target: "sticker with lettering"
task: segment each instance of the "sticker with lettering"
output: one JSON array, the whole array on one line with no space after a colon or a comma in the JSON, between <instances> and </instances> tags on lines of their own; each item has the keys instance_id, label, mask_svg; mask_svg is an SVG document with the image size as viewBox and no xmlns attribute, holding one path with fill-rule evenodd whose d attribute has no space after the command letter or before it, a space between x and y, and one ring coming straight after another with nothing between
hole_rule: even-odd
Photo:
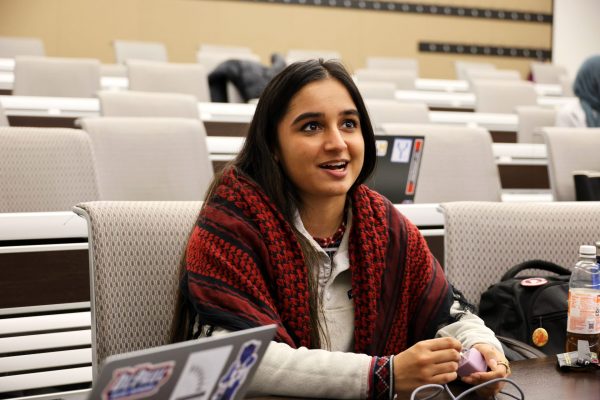
<instances>
[{"instance_id":1,"label":"sticker with lettering","mask_svg":"<svg viewBox=\"0 0 600 400\"><path fill-rule=\"evenodd\" d=\"M162 386L168 381L172 374L175 364L174 360L158 364L145 363L131 367L122 368L114 370L112 379L102 393L102 400L131 400L149 397L157 393Z\"/></svg>"}]
</instances>

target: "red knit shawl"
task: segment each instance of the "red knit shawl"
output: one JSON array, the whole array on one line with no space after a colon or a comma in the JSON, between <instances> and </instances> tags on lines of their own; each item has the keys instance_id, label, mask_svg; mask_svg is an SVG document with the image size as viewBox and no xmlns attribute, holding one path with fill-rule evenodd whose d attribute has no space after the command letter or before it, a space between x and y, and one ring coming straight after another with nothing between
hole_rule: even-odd
<instances>
[{"instance_id":1,"label":"red knit shawl","mask_svg":"<svg viewBox=\"0 0 600 400\"><path fill-rule=\"evenodd\" d=\"M229 169L223 175L214 197L205 204L188 243L183 290L199 315L201 323L236 330L273 323L279 325L275 339L294 347L305 346L310 348L310 331L307 272L300 246L289 224L257 184ZM354 322L354 351L374 355L396 354L418 341L432 336L448 315L450 290L440 267L416 227L397 211L390 201L363 185L357 188L352 197L352 222L349 244L350 266L355 317Z\"/></svg>"}]
</instances>

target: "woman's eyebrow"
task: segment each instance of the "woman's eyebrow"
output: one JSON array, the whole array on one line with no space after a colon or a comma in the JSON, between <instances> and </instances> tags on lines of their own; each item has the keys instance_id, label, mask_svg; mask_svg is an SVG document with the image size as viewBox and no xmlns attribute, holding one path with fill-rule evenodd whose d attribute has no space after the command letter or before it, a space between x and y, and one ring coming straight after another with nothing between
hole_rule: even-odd
<instances>
[{"instance_id":1,"label":"woman's eyebrow","mask_svg":"<svg viewBox=\"0 0 600 400\"><path fill-rule=\"evenodd\" d=\"M325 115L323 113L313 112L307 112L302 114L301 114L292 121L292 125L293 125L303 120L317 118L321 118Z\"/></svg>"},{"instance_id":2,"label":"woman's eyebrow","mask_svg":"<svg viewBox=\"0 0 600 400\"><path fill-rule=\"evenodd\" d=\"M345 110L339 113L339 115L348 115L359 116L359 112L355 109L347 109L349 110Z\"/></svg>"}]
</instances>

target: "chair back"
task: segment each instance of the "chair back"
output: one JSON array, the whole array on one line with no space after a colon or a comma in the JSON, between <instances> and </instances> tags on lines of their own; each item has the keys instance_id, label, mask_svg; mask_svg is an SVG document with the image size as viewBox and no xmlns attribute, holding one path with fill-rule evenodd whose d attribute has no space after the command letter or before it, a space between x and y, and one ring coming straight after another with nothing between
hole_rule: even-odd
<instances>
[{"instance_id":1,"label":"chair back","mask_svg":"<svg viewBox=\"0 0 600 400\"><path fill-rule=\"evenodd\" d=\"M387 100L394 101L396 88L395 84L390 82L356 82L356 85L364 100L371 99L382 99Z\"/></svg>"},{"instance_id":2,"label":"chair back","mask_svg":"<svg viewBox=\"0 0 600 400\"><path fill-rule=\"evenodd\" d=\"M167 50L164 44L159 42L134 41L122 40L114 40L113 45L116 63L120 64L124 64L129 60L144 60L162 62L167 62L168 60Z\"/></svg>"},{"instance_id":3,"label":"chair back","mask_svg":"<svg viewBox=\"0 0 600 400\"><path fill-rule=\"evenodd\" d=\"M156 118L97 117L81 119L82 127L90 136L95 156L101 200L132 200L147 201L156 200L187 201L202 200L213 177L213 170L207 147L205 130L202 122L196 119Z\"/></svg>"},{"instance_id":4,"label":"chair back","mask_svg":"<svg viewBox=\"0 0 600 400\"><path fill-rule=\"evenodd\" d=\"M0 104L0 126L9 126L9 123L3 108L1 102Z\"/></svg>"},{"instance_id":5,"label":"chair back","mask_svg":"<svg viewBox=\"0 0 600 400\"><path fill-rule=\"evenodd\" d=\"M467 69L465 72L468 81L472 82L476 80L505 80L518 81L522 79L519 70L497 69Z\"/></svg>"},{"instance_id":6,"label":"chair back","mask_svg":"<svg viewBox=\"0 0 600 400\"><path fill-rule=\"evenodd\" d=\"M517 142L522 143L544 143L544 139L539 129L543 127L551 127L555 125L557 111L552 108L545 108L538 106L518 106L516 108L518 119Z\"/></svg>"},{"instance_id":7,"label":"chair back","mask_svg":"<svg viewBox=\"0 0 600 400\"><path fill-rule=\"evenodd\" d=\"M600 158L598 154L600 147L600 128L576 128L551 127L542 129L547 148L548 162L548 173L551 187L555 201L575 201L575 189L573 171L582 170L600 171Z\"/></svg>"},{"instance_id":8,"label":"chair back","mask_svg":"<svg viewBox=\"0 0 600 400\"><path fill-rule=\"evenodd\" d=\"M561 78L568 75L565 67L549 63L536 62L532 62L531 66L533 81L540 84L561 84Z\"/></svg>"},{"instance_id":9,"label":"chair back","mask_svg":"<svg viewBox=\"0 0 600 400\"><path fill-rule=\"evenodd\" d=\"M482 128L425 124L382 124L383 131L389 135L423 135L425 139L414 201L418 203L435 203L460 200L501 201L501 187L498 169L493 155L491 137L488 131Z\"/></svg>"},{"instance_id":10,"label":"chair back","mask_svg":"<svg viewBox=\"0 0 600 400\"><path fill-rule=\"evenodd\" d=\"M393 100L371 99L367 98L365 101L372 124L375 128L380 128L383 123L405 123L426 124L430 122L429 115L429 109L425 103L404 103Z\"/></svg>"},{"instance_id":11,"label":"chair back","mask_svg":"<svg viewBox=\"0 0 600 400\"><path fill-rule=\"evenodd\" d=\"M90 140L82 130L55 128L0 127L0 213L69 211L76 204L83 201L99 200L98 188Z\"/></svg>"},{"instance_id":12,"label":"chair back","mask_svg":"<svg viewBox=\"0 0 600 400\"><path fill-rule=\"evenodd\" d=\"M17 56L45 56L45 52L44 45L41 39L37 38L19 37L10 37L2 36L0 39L0 58L14 58Z\"/></svg>"},{"instance_id":13,"label":"chair back","mask_svg":"<svg viewBox=\"0 0 600 400\"><path fill-rule=\"evenodd\" d=\"M501 80L474 80L472 84L476 99L475 112L500 113L516 113L516 106L529 105L537 105L537 94L532 83L525 81Z\"/></svg>"},{"instance_id":14,"label":"chair back","mask_svg":"<svg viewBox=\"0 0 600 400\"><path fill-rule=\"evenodd\" d=\"M179 64L148 61L130 60L127 64L129 83L129 89L135 91L190 94L196 97L198 101L209 102L210 98L208 86L208 80L206 70L203 66L196 64Z\"/></svg>"},{"instance_id":15,"label":"chair back","mask_svg":"<svg viewBox=\"0 0 600 400\"><path fill-rule=\"evenodd\" d=\"M502 203L480 202L456 202L442 204L441 209L445 217L444 230L444 268L449 281L462 291L470 302L478 304L480 295L490 285L499 281L502 275L510 268L524 261L535 259L550 261L567 268L571 267L577 260L579 246L583 244L593 244L598 238L600 222L600 202L582 202Z\"/></svg>"},{"instance_id":16,"label":"chair back","mask_svg":"<svg viewBox=\"0 0 600 400\"><path fill-rule=\"evenodd\" d=\"M457 80L468 80L468 71L473 70L480 70L484 69L487 70L491 70L496 69L495 65L490 63L478 62L468 62L458 60L454 62L455 69Z\"/></svg>"},{"instance_id":17,"label":"chair back","mask_svg":"<svg viewBox=\"0 0 600 400\"><path fill-rule=\"evenodd\" d=\"M99 91L98 95L100 102L101 115L108 117L163 117L186 118L198 119L199 115L197 99L193 96L184 94L168 93L136 92L137 91Z\"/></svg>"},{"instance_id":18,"label":"chair back","mask_svg":"<svg viewBox=\"0 0 600 400\"><path fill-rule=\"evenodd\" d=\"M91 202L79 204L73 210L88 220L89 239L92 330L92 355L94 380L98 376L99 366L105 358L111 355L168 344L171 336L171 323L176 312L176 301L178 290L179 276L178 272L185 253L187 241L201 207L201 202Z\"/></svg>"},{"instance_id":19,"label":"chair back","mask_svg":"<svg viewBox=\"0 0 600 400\"><path fill-rule=\"evenodd\" d=\"M94 97L100 86L100 64L98 60L92 59L82 59L18 56L15 61L13 95L28 96L73 97Z\"/></svg>"},{"instance_id":20,"label":"chair back","mask_svg":"<svg viewBox=\"0 0 600 400\"><path fill-rule=\"evenodd\" d=\"M417 77L416 71L406 70L375 69L374 69L359 69L354 72L357 82L389 82L394 84L397 90L414 90Z\"/></svg>"},{"instance_id":21,"label":"chair back","mask_svg":"<svg viewBox=\"0 0 600 400\"><path fill-rule=\"evenodd\" d=\"M388 57L367 57L366 62L366 69L380 69L403 70L414 71L417 77L419 74L419 64L416 58Z\"/></svg>"}]
</instances>

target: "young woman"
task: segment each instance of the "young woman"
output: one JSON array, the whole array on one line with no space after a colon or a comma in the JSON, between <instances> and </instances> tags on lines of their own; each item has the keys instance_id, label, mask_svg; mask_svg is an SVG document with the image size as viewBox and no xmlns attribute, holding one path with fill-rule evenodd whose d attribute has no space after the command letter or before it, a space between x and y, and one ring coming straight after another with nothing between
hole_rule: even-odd
<instances>
[{"instance_id":1,"label":"young woman","mask_svg":"<svg viewBox=\"0 0 600 400\"><path fill-rule=\"evenodd\" d=\"M421 384L454 381L461 349L475 347L484 355L491 370L462 379L472 384L508 375L508 364L494 335L467 307L448 282L417 228L401 215L387 199L363 185L375 166L374 134L364 104L350 76L338 62L312 61L292 64L272 80L261 96L243 150L213 183L188 244L181 289L191 311L183 325L199 334L237 330L273 323L278 325L276 337L269 347L252 384L253 393L324 398L391 398L396 393L404 396ZM499 385L488 390L488 395L499 390Z\"/></svg>"}]
</instances>

